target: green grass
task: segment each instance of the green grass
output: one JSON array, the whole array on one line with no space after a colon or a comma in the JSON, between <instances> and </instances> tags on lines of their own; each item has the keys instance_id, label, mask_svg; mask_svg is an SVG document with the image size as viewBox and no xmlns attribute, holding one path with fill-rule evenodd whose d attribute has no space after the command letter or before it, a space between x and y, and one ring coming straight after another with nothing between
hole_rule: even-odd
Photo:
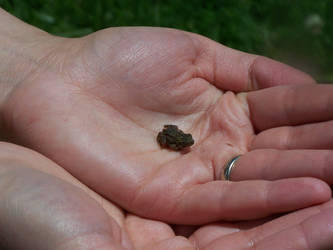
<instances>
[{"instance_id":1,"label":"green grass","mask_svg":"<svg viewBox=\"0 0 333 250\"><path fill-rule=\"evenodd\" d=\"M103 28L114 26L157 26L177 28L202 34L233 48L252 53L264 55L291 64L312 74L318 81L327 82L333 82L333 14L332 16L333 0L214 0L113 0L61 0L0 0L0 6L18 17L31 24L39 27L53 34L71 37L82 36Z\"/></svg>"}]
</instances>

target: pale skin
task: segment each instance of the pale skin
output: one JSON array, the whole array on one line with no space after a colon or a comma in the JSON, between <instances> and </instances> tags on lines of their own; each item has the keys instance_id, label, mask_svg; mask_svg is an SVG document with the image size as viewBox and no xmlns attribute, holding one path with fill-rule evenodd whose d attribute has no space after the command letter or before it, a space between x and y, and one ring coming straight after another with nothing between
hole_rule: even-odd
<instances>
[{"instance_id":1,"label":"pale skin","mask_svg":"<svg viewBox=\"0 0 333 250\"><path fill-rule=\"evenodd\" d=\"M262 250L303 249L316 250L331 249L333 245L333 202L329 201L323 204L297 211L275 219L236 223L214 223L199 227L194 232L189 233L189 237L177 236L169 225L160 221L147 219L125 212L84 185L55 163L36 152L13 144L5 143L0 143L0 219L1 223L0 232L0 248L14 250L24 249L29 250L49 249L58 250L71 250L75 249L86 250L107 250L111 249L124 250L195 250L199 249L210 250L217 249L240 250ZM184 228L183 232L192 230Z\"/></svg>"},{"instance_id":2,"label":"pale skin","mask_svg":"<svg viewBox=\"0 0 333 250\"><path fill-rule=\"evenodd\" d=\"M0 67L2 131L3 137L10 141L27 146L45 155L95 192L136 215L172 223L198 225L219 220L237 220L261 218L275 213L291 211L330 201L331 193L329 186L333 181L330 169L332 156L332 143L321 129L331 127L332 113L332 86L313 85L314 81L307 75L287 66L268 59L230 49L201 36L177 30L154 28L115 28L104 30L83 38L69 39L52 36L25 24L1 11L0 33L3 37L1 50L4 60ZM192 134L196 142L187 154L161 149L156 141L157 134L165 124L175 124L184 131ZM237 163L232 179L240 182L221 181L222 168L227 161L237 154L244 154ZM314 139L312 134L287 139L310 125L312 131L317 131L319 137ZM275 85L288 85L279 87L264 89ZM267 161L272 171L267 172Z\"/></svg>"}]
</instances>

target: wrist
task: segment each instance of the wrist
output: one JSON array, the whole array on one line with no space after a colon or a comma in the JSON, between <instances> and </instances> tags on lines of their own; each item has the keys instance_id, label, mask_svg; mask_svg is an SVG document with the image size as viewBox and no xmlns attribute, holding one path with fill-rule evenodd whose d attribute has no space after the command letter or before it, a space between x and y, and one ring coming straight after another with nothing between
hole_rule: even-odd
<instances>
[{"instance_id":1,"label":"wrist","mask_svg":"<svg viewBox=\"0 0 333 250\"><path fill-rule=\"evenodd\" d=\"M41 30L23 22L1 9L0 10L0 62L1 60L0 69L0 107L2 107L7 98L16 87L34 72L37 70L40 65L42 60L52 49L53 44L59 39L62 38L55 37Z\"/></svg>"}]
</instances>

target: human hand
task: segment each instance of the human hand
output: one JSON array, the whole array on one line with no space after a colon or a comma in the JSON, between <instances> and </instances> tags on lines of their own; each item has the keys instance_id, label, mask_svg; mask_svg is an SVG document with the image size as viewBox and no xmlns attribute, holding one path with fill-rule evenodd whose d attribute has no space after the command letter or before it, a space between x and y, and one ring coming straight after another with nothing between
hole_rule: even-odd
<instances>
[{"instance_id":1,"label":"human hand","mask_svg":"<svg viewBox=\"0 0 333 250\"><path fill-rule=\"evenodd\" d=\"M181 250L202 249L208 250L215 249L263 249L309 249L314 250L329 249L333 247L333 232L332 228L333 218L333 205L332 201L322 205L301 210L267 222L260 221L235 223L217 223L200 227L188 238L176 236L171 227L163 222L146 219L123 212L120 208L106 200L80 182L53 162L41 155L29 149L6 143L0 143L0 249L20 249L32 250L47 249L67 250L78 249L120 249L127 250L138 249Z\"/></svg>"},{"instance_id":2,"label":"human hand","mask_svg":"<svg viewBox=\"0 0 333 250\"><path fill-rule=\"evenodd\" d=\"M43 36L43 45L39 46L37 38L34 45L43 49L33 61L37 64L27 72L3 100L2 111L2 128L12 141L25 145L38 151L55 161L82 182L100 194L136 214L173 223L198 224L224 219L229 220L251 219L263 217L273 213L290 211L326 201L331 197L330 189L326 184L313 178L291 179L272 181L259 180L235 183L220 180L222 168L231 157L248 151L256 137L251 114L255 114L257 110L248 109L246 94L233 94L288 83L312 83L312 78L289 67L270 60L230 49L201 36L177 30L153 28L114 28L101 31L79 39L68 39ZM187 155L160 148L155 137L165 124L177 124L183 131L192 133L196 142Z\"/></svg>"}]
</instances>

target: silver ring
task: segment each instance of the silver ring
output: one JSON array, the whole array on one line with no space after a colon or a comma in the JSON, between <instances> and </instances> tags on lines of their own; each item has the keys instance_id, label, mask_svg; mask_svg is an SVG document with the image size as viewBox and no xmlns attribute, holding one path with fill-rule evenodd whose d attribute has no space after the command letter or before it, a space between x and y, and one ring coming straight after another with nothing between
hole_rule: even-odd
<instances>
[{"instance_id":1,"label":"silver ring","mask_svg":"<svg viewBox=\"0 0 333 250\"><path fill-rule=\"evenodd\" d=\"M234 167L235 163L239 157L242 155L238 155L238 156L232 158L226 165L224 170L224 174L225 180L228 180L229 182L230 178L232 169Z\"/></svg>"}]
</instances>

